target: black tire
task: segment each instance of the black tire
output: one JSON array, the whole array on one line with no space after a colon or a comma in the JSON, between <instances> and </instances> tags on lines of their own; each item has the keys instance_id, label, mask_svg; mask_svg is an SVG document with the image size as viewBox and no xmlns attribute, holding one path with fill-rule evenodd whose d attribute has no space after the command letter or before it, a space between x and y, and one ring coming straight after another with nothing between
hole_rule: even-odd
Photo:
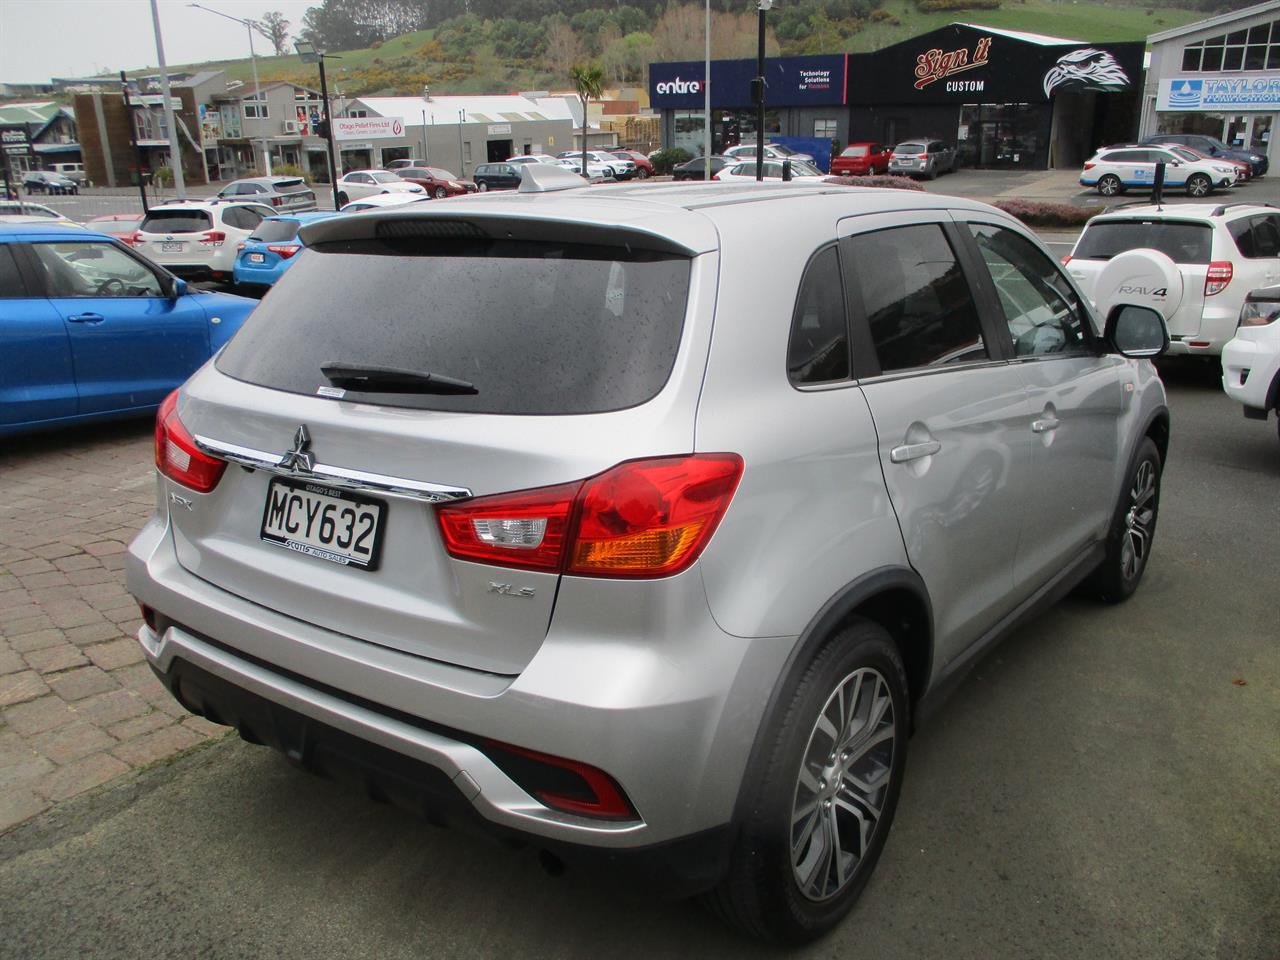
<instances>
[{"instance_id":1,"label":"black tire","mask_svg":"<svg viewBox=\"0 0 1280 960\"><path fill-rule=\"evenodd\" d=\"M339 192L337 196L337 201L339 209L350 202L348 196L343 192Z\"/></svg>"},{"instance_id":2,"label":"black tire","mask_svg":"<svg viewBox=\"0 0 1280 960\"><path fill-rule=\"evenodd\" d=\"M642 167L638 167L637 170L636 177L641 180L646 179L650 176L648 170Z\"/></svg>"},{"instance_id":3,"label":"black tire","mask_svg":"<svg viewBox=\"0 0 1280 960\"><path fill-rule=\"evenodd\" d=\"M479 192L487 192L489 188L487 182L483 181L479 183L477 188Z\"/></svg>"},{"instance_id":4,"label":"black tire","mask_svg":"<svg viewBox=\"0 0 1280 960\"><path fill-rule=\"evenodd\" d=\"M931 181L936 179L938 175L937 167L936 166L930 170L926 174L924 178Z\"/></svg>"},{"instance_id":5,"label":"black tire","mask_svg":"<svg viewBox=\"0 0 1280 960\"><path fill-rule=\"evenodd\" d=\"M1100 178L1096 185L1097 192L1103 196L1115 196L1124 192L1124 187L1119 178L1111 174L1107 174Z\"/></svg>"},{"instance_id":6,"label":"black tire","mask_svg":"<svg viewBox=\"0 0 1280 960\"><path fill-rule=\"evenodd\" d=\"M444 199L447 195L447 189L442 186L438 186L434 188L433 194L436 199Z\"/></svg>"},{"instance_id":7,"label":"black tire","mask_svg":"<svg viewBox=\"0 0 1280 960\"><path fill-rule=\"evenodd\" d=\"M1193 174L1186 180L1186 195L1197 198L1207 196L1213 192L1213 184L1211 179L1205 174Z\"/></svg>"},{"instance_id":8,"label":"black tire","mask_svg":"<svg viewBox=\"0 0 1280 960\"><path fill-rule=\"evenodd\" d=\"M724 880L703 898L709 907L726 922L752 936L771 942L794 944L809 942L830 931L847 915L866 884L883 849L898 802L906 759L909 700L905 669L896 646L885 629L870 621L856 620L821 646L784 694L772 725L762 730L758 758L746 774L739 833ZM893 730L890 762L879 767L886 780L877 796L880 813L873 826L868 844L842 881L826 899L814 899L804 892L796 876L802 865L793 866L792 841L804 765L808 769L819 718L835 695L858 671L879 676L889 697ZM818 841L816 825L797 844L806 862ZM841 816L840 851L850 837L848 813L830 812L833 820ZM814 796L814 823L825 819ZM813 870L829 878L831 866ZM873 687L871 709L881 686Z\"/></svg>"},{"instance_id":9,"label":"black tire","mask_svg":"<svg viewBox=\"0 0 1280 960\"><path fill-rule=\"evenodd\" d=\"M1130 598L1140 584L1148 562L1155 535L1158 517L1162 464L1158 449L1151 437L1144 437L1128 472L1107 536L1105 559L1081 586L1081 593L1109 603L1120 603ZM1133 523L1139 523L1146 547L1135 564L1130 564L1130 552L1134 549L1130 533ZM1151 469L1154 484L1150 497L1137 504L1140 476L1144 468ZM1131 511L1137 511L1131 518Z\"/></svg>"}]
</instances>

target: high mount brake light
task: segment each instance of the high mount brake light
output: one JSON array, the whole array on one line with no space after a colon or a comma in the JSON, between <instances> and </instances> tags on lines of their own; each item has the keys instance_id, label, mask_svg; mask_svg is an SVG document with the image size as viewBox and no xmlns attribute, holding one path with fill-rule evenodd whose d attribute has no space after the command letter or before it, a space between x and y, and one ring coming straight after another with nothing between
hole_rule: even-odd
<instances>
[{"instance_id":1,"label":"high mount brake light","mask_svg":"<svg viewBox=\"0 0 1280 960\"><path fill-rule=\"evenodd\" d=\"M162 403L157 412L155 428L155 460L158 471L170 479L200 493L207 493L213 490L221 479L227 465L226 461L209 456L196 447L194 439L181 422L176 409L178 390L174 390Z\"/></svg>"},{"instance_id":2,"label":"high mount brake light","mask_svg":"<svg viewBox=\"0 0 1280 960\"><path fill-rule=\"evenodd\" d=\"M1216 295L1226 289L1233 277L1233 264L1229 261L1216 261L1209 264L1205 279L1204 292L1205 297Z\"/></svg>"},{"instance_id":3,"label":"high mount brake light","mask_svg":"<svg viewBox=\"0 0 1280 960\"><path fill-rule=\"evenodd\" d=\"M499 565L604 578L661 577L679 573L697 560L730 503L742 474L743 461L735 454L701 454L627 461L583 481L436 506L447 551L456 558Z\"/></svg>"}]
</instances>

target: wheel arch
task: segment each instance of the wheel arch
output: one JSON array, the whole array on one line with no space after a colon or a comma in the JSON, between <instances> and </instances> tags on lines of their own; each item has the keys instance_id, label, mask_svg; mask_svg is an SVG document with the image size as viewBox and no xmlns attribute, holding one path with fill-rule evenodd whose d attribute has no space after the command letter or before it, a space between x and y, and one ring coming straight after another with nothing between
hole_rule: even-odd
<instances>
[{"instance_id":1,"label":"wheel arch","mask_svg":"<svg viewBox=\"0 0 1280 960\"><path fill-rule=\"evenodd\" d=\"M1151 417L1142 434L1151 438L1155 444L1160 455L1162 467L1166 463L1170 437L1170 416L1167 408L1161 408Z\"/></svg>"}]
</instances>

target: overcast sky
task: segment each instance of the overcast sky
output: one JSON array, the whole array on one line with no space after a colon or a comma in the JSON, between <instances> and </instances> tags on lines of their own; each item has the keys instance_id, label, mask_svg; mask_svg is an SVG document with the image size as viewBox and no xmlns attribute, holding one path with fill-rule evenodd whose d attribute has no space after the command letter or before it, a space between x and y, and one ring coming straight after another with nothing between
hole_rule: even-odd
<instances>
[{"instance_id":1,"label":"overcast sky","mask_svg":"<svg viewBox=\"0 0 1280 960\"><path fill-rule=\"evenodd\" d=\"M0 82L45 82L53 76L85 76L102 71L154 67L157 62L149 0L0 0ZM247 32L241 25L187 5L188 0L158 0L166 61L169 65L249 56ZM257 18L267 11L278 10L290 21L291 43L305 13L318 0L200 0L206 7L242 18ZM267 39L255 34L254 49L259 55L272 52Z\"/></svg>"}]
</instances>

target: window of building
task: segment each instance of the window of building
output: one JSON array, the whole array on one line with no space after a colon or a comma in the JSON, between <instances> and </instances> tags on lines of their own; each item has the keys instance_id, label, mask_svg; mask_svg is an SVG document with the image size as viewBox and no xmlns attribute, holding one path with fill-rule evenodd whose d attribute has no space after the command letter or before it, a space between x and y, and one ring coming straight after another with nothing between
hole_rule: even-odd
<instances>
[{"instance_id":1,"label":"window of building","mask_svg":"<svg viewBox=\"0 0 1280 960\"><path fill-rule=\"evenodd\" d=\"M267 96L264 92L259 91L245 96L243 106L244 117L248 119L267 119L269 115Z\"/></svg>"},{"instance_id":2,"label":"window of building","mask_svg":"<svg viewBox=\"0 0 1280 960\"><path fill-rule=\"evenodd\" d=\"M356 109L348 109L345 115L350 118L364 118L368 117L367 110L358 108Z\"/></svg>"},{"instance_id":3,"label":"window of building","mask_svg":"<svg viewBox=\"0 0 1280 960\"><path fill-rule=\"evenodd\" d=\"M472 162L472 144L469 140L463 143L463 155L464 163L469 164Z\"/></svg>"},{"instance_id":4,"label":"window of building","mask_svg":"<svg viewBox=\"0 0 1280 960\"><path fill-rule=\"evenodd\" d=\"M818 119L814 121L814 131L813 135L815 138L834 139L837 135L837 127L838 121L833 119Z\"/></svg>"},{"instance_id":5,"label":"window of building","mask_svg":"<svg viewBox=\"0 0 1280 960\"><path fill-rule=\"evenodd\" d=\"M1182 70L1187 72L1244 71L1280 68L1280 20L1216 36L1183 47Z\"/></svg>"}]
</instances>

